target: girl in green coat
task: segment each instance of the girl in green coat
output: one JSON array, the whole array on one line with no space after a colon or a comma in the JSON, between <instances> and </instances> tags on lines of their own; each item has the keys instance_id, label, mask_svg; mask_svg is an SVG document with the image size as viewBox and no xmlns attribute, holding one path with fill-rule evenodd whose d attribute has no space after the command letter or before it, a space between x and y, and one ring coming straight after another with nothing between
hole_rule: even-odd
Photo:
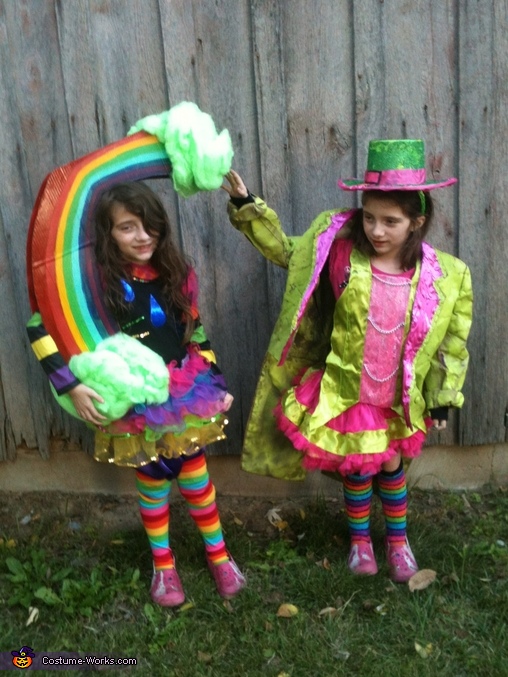
<instances>
[{"instance_id":1,"label":"girl in green coat","mask_svg":"<svg viewBox=\"0 0 508 677\"><path fill-rule=\"evenodd\" d=\"M462 262L423 241L432 221L433 207L430 190L453 184L457 179L427 183L422 140L383 140L369 143L368 168L363 179L338 181L343 190L362 190L362 209L320 213L304 236L286 237L274 212L260 199L251 195L237 172L228 174L229 214L231 222L271 261L288 269L288 281L282 307L262 369L245 439L242 466L248 471L298 480L307 469L334 472L342 476L351 542L348 565L354 574L372 575L378 572L370 535L370 514L374 479L378 488L386 523L386 553L392 581L404 582L419 570L406 536L407 490L402 458L419 455L429 426L445 429L449 407L462 407L462 389L468 362L466 343L472 316L472 294L469 268Z\"/></svg>"}]
</instances>

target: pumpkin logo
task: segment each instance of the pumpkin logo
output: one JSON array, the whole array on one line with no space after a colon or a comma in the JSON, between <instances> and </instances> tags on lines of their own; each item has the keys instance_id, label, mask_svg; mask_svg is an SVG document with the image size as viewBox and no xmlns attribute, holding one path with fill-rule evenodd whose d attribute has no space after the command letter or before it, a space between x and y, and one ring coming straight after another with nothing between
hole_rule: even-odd
<instances>
[{"instance_id":1,"label":"pumpkin logo","mask_svg":"<svg viewBox=\"0 0 508 677\"><path fill-rule=\"evenodd\" d=\"M22 669L28 668L32 663L35 656L32 649L28 646L24 646L18 651L12 651L11 653L13 657L12 662L15 667Z\"/></svg>"}]
</instances>

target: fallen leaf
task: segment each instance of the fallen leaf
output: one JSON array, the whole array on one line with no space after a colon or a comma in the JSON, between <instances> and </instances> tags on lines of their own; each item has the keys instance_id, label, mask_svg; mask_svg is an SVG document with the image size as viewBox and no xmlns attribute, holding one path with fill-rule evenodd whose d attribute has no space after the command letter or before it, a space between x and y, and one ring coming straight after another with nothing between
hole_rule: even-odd
<instances>
[{"instance_id":1,"label":"fallen leaf","mask_svg":"<svg viewBox=\"0 0 508 677\"><path fill-rule=\"evenodd\" d=\"M179 607L178 612L185 612L195 607L194 603L190 602L188 602Z\"/></svg>"},{"instance_id":2,"label":"fallen leaf","mask_svg":"<svg viewBox=\"0 0 508 677\"><path fill-rule=\"evenodd\" d=\"M408 584L409 590L412 592L416 590L422 590L426 588L435 581L437 575L435 571L430 569L422 569L415 574L409 579Z\"/></svg>"},{"instance_id":3,"label":"fallen leaf","mask_svg":"<svg viewBox=\"0 0 508 677\"><path fill-rule=\"evenodd\" d=\"M39 616L39 611L37 607L33 607L29 606L28 611L29 611L29 615L27 620L25 626L28 626L37 621Z\"/></svg>"},{"instance_id":4,"label":"fallen leaf","mask_svg":"<svg viewBox=\"0 0 508 677\"><path fill-rule=\"evenodd\" d=\"M230 601L228 600L224 600L223 603L224 608L230 613L233 613L234 611Z\"/></svg>"},{"instance_id":5,"label":"fallen leaf","mask_svg":"<svg viewBox=\"0 0 508 677\"><path fill-rule=\"evenodd\" d=\"M464 506L464 508L468 511L472 510L470 502L468 500L465 495L462 495L462 499Z\"/></svg>"},{"instance_id":6,"label":"fallen leaf","mask_svg":"<svg viewBox=\"0 0 508 677\"><path fill-rule=\"evenodd\" d=\"M338 611L338 609L330 606L331 607L326 607L319 611L318 616L322 617L324 616L329 617L333 617L337 615Z\"/></svg>"},{"instance_id":7,"label":"fallen leaf","mask_svg":"<svg viewBox=\"0 0 508 677\"><path fill-rule=\"evenodd\" d=\"M350 652L349 652L342 650L338 651L333 654L335 658L339 660L346 661L348 660L350 656Z\"/></svg>"},{"instance_id":8,"label":"fallen leaf","mask_svg":"<svg viewBox=\"0 0 508 677\"><path fill-rule=\"evenodd\" d=\"M382 616L386 615L387 611L386 610L386 605L384 604L380 604L375 607L375 612Z\"/></svg>"},{"instance_id":9,"label":"fallen leaf","mask_svg":"<svg viewBox=\"0 0 508 677\"><path fill-rule=\"evenodd\" d=\"M282 521L282 517L279 513L279 508L272 508L266 513L266 517L270 523L275 527L277 523Z\"/></svg>"},{"instance_id":10,"label":"fallen leaf","mask_svg":"<svg viewBox=\"0 0 508 677\"><path fill-rule=\"evenodd\" d=\"M306 514L304 509L302 508L300 508L299 513L302 520L304 520L306 518Z\"/></svg>"},{"instance_id":11,"label":"fallen leaf","mask_svg":"<svg viewBox=\"0 0 508 677\"><path fill-rule=\"evenodd\" d=\"M433 647L431 643L427 644L425 647L421 645L417 642L415 642L415 649L419 656L425 659L429 657L432 652Z\"/></svg>"},{"instance_id":12,"label":"fallen leaf","mask_svg":"<svg viewBox=\"0 0 508 677\"><path fill-rule=\"evenodd\" d=\"M265 621L264 627L265 629L265 631L270 632L273 630L273 624L268 621Z\"/></svg>"},{"instance_id":13,"label":"fallen leaf","mask_svg":"<svg viewBox=\"0 0 508 677\"><path fill-rule=\"evenodd\" d=\"M116 545L120 545L124 544L124 540L122 539L114 539L110 541L110 544Z\"/></svg>"},{"instance_id":14,"label":"fallen leaf","mask_svg":"<svg viewBox=\"0 0 508 677\"><path fill-rule=\"evenodd\" d=\"M198 650L197 655L199 661L205 663L210 663L212 660L212 655L209 653L199 651Z\"/></svg>"},{"instance_id":15,"label":"fallen leaf","mask_svg":"<svg viewBox=\"0 0 508 677\"><path fill-rule=\"evenodd\" d=\"M316 565L326 570L330 570L331 568L329 561L326 557L323 560L316 562Z\"/></svg>"},{"instance_id":16,"label":"fallen leaf","mask_svg":"<svg viewBox=\"0 0 508 677\"><path fill-rule=\"evenodd\" d=\"M281 617L288 618L296 616L298 613L298 608L292 604L285 603L280 605L276 616Z\"/></svg>"},{"instance_id":17,"label":"fallen leaf","mask_svg":"<svg viewBox=\"0 0 508 677\"><path fill-rule=\"evenodd\" d=\"M243 525L243 521L239 519L239 518L235 516L233 521L236 525L241 526Z\"/></svg>"},{"instance_id":18,"label":"fallen leaf","mask_svg":"<svg viewBox=\"0 0 508 677\"><path fill-rule=\"evenodd\" d=\"M442 577L441 581L444 585L448 585L452 583L459 583L460 580L458 576L455 572L452 572L452 573L443 577Z\"/></svg>"}]
</instances>

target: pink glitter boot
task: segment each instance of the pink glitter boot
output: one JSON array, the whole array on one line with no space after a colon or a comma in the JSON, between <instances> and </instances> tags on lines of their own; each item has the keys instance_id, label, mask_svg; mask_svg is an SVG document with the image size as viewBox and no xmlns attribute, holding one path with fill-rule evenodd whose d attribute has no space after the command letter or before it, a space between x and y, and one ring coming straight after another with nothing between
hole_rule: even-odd
<instances>
[{"instance_id":1,"label":"pink glitter boot","mask_svg":"<svg viewBox=\"0 0 508 677\"><path fill-rule=\"evenodd\" d=\"M180 606L185 600L185 596L179 576L175 568L167 569L154 571L150 592L153 602L161 606L170 607Z\"/></svg>"},{"instance_id":2,"label":"pink glitter boot","mask_svg":"<svg viewBox=\"0 0 508 677\"><path fill-rule=\"evenodd\" d=\"M348 559L348 566L351 572L357 575L375 575L378 571L371 540L367 541L357 541L352 543L351 546Z\"/></svg>"},{"instance_id":3,"label":"pink glitter boot","mask_svg":"<svg viewBox=\"0 0 508 677\"><path fill-rule=\"evenodd\" d=\"M387 560L390 570L390 577L392 581L399 583L407 582L414 574L418 572L418 566L407 540L403 544L386 542L386 550Z\"/></svg>"},{"instance_id":4,"label":"pink glitter boot","mask_svg":"<svg viewBox=\"0 0 508 677\"><path fill-rule=\"evenodd\" d=\"M208 567L214 579L219 595L226 600L231 599L245 587L246 583L246 579L230 555L229 561L221 564L215 565L207 558Z\"/></svg>"}]
</instances>

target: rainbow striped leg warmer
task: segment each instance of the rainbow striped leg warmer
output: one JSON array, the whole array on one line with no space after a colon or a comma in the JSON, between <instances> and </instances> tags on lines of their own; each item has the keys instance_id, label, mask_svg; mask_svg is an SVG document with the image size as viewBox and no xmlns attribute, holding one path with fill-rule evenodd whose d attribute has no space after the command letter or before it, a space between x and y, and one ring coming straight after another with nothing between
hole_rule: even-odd
<instances>
[{"instance_id":1,"label":"rainbow striped leg warmer","mask_svg":"<svg viewBox=\"0 0 508 677\"><path fill-rule=\"evenodd\" d=\"M370 541L370 515L373 491L373 481L371 475L347 475L343 481L344 499L349 529L352 543L363 541L363 542Z\"/></svg>"},{"instance_id":2,"label":"rainbow striped leg warmer","mask_svg":"<svg viewBox=\"0 0 508 677\"><path fill-rule=\"evenodd\" d=\"M214 566L230 561L225 544L220 519L215 500L216 495L215 488L209 476L204 453L184 460L181 471L176 479L181 495L185 500L190 514L203 538L208 559Z\"/></svg>"},{"instance_id":3,"label":"rainbow striped leg warmer","mask_svg":"<svg viewBox=\"0 0 508 677\"><path fill-rule=\"evenodd\" d=\"M401 461L398 470L391 472L380 472L377 477L378 481L379 495L382 505L383 512L385 517L387 541L392 544L405 544L406 540L407 516L407 488L405 474Z\"/></svg>"},{"instance_id":4,"label":"rainbow striped leg warmer","mask_svg":"<svg viewBox=\"0 0 508 677\"><path fill-rule=\"evenodd\" d=\"M169 539L170 510L169 502L171 483L168 479L156 479L137 471L136 476L136 482L141 519L150 543L155 570L170 569L175 566L172 552L170 548Z\"/></svg>"}]
</instances>

